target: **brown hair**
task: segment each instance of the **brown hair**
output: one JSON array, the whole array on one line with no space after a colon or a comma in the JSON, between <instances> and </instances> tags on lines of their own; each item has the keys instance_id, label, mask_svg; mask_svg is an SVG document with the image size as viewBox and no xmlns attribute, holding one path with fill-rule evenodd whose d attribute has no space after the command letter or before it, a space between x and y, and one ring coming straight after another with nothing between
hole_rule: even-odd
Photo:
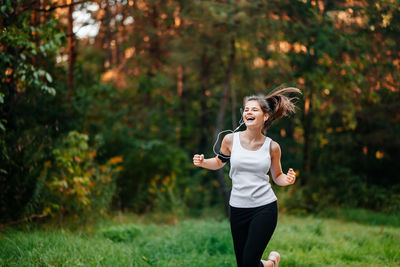
<instances>
[{"instance_id":1,"label":"brown hair","mask_svg":"<svg viewBox=\"0 0 400 267\"><path fill-rule=\"evenodd\" d=\"M282 94L289 93L301 93L300 89L293 87L287 87L285 88L279 87L272 90L267 96L259 95L254 95L248 96L244 98L244 105L249 101L254 100L258 101L265 115L267 113L269 114L269 118L265 121L261 132L265 135L267 134L267 130L272 124L276 120L288 115L288 113L295 113L295 104L291 101L299 98L295 97L289 98Z\"/></svg>"}]
</instances>

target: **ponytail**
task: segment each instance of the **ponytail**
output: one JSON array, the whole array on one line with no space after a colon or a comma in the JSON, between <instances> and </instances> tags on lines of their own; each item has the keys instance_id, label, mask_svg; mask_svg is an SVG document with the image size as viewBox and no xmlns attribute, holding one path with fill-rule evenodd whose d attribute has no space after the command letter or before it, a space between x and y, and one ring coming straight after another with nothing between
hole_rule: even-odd
<instances>
[{"instance_id":1,"label":"ponytail","mask_svg":"<svg viewBox=\"0 0 400 267\"><path fill-rule=\"evenodd\" d=\"M244 99L244 103L245 103L251 100L257 100L259 103L263 112L269 114L268 119L264 123L262 130L262 132L265 136L267 133L267 129L271 126L274 121L283 117L291 113L295 113L295 104L291 101L298 98L296 97L289 98L283 94L290 93L301 93L300 89L293 87L285 87L287 88L278 87L270 92L267 96L249 96Z\"/></svg>"}]
</instances>

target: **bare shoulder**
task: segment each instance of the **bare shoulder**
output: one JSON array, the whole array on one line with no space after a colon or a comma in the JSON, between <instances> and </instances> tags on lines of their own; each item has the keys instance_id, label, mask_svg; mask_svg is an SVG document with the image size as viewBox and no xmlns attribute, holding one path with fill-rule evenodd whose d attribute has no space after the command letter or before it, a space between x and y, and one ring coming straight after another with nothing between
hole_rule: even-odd
<instances>
[{"instance_id":1,"label":"bare shoulder","mask_svg":"<svg viewBox=\"0 0 400 267\"><path fill-rule=\"evenodd\" d=\"M281 151L280 147L278 143L272 140L270 146L270 150L271 156L275 155L280 156Z\"/></svg>"},{"instance_id":2,"label":"bare shoulder","mask_svg":"<svg viewBox=\"0 0 400 267\"><path fill-rule=\"evenodd\" d=\"M221 146L221 150L224 154L228 154L230 155L232 147L233 141L233 133L228 133L230 134L225 135L222 141Z\"/></svg>"},{"instance_id":3,"label":"bare shoulder","mask_svg":"<svg viewBox=\"0 0 400 267\"><path fill-rule=\"evenodd\" d=\"M230 134L225 135L223 139L223 143L224 141L227 145L231 145L233 142L233 138L234 134L232 133L228 133Z\"/></svg>"}]
</instances>

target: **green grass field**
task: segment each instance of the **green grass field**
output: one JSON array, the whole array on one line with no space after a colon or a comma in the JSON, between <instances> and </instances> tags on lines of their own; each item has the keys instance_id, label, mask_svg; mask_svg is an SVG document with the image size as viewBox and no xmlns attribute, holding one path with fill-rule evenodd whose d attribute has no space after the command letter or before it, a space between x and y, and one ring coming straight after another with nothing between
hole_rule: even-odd
<instances>
[{"instance_id":1,"label":"green grass field","mask_svg":"<svg viewBox=\"0 0 400 267\"><path fill-rule=\"evenodd\" d=\"M172 217L152 216L141 217L133 215L115 216L112 220L100 221L94 225L87 225L77 230L58 230L53 227L25 230L3 229L0 236L0 266L6 266L172 266L201 266L205 267L218 266L236 266L228 219L209 218L176 220ZM327 213L325 217L299 216L280 214L277 228L269 245L264 254L264 259L272 249L281 252L281 262L279 266L349 266L353 267L358 266L384 267L400 266L400 233L399 216L390 216L354 210L337 214L332 219L332 213ZM160 224L165 219L168 223Z\"/></svg>"}]
</instances>

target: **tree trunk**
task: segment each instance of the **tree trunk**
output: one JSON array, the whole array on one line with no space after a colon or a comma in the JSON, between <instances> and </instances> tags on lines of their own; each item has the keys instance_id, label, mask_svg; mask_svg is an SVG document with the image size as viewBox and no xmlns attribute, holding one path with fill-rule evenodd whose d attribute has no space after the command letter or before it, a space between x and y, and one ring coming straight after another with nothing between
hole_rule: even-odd
<instances>
[{"instance_id":1,"label":"tree trunk","mask_svg":"<svg viewBox=\"0 0 400 267\"><path fill-rule=\"evenodd\" d=\"M113 35L112 33L111 26L112 12L111 10L109 1L106 1L106 4L104 10L105 17L104 18L104 22L105 32L104 41L106 45L106 64L105 68L107 69L111 69L113 64L112 42Z\"/></svg>"},{"instance_id":2,"label":"tree trunk","mask_svg":"<svg viewBox=\"0 0 400 267\"><path fill-rule=\"evenodd\" d=\"M239 122L242 115L241 113L238 121L236 114L237 114L237 106L236 93L234 89L232 88L231 87L231 91L232 107L231 111L232 115L232 128L235 129L237 128Z\"/></svg>"},{"instance_id":3,"label":"tree trunk","mask_svg":"<svg viewBox=\"0 0 400 267\"><path fill-rule=\"evenodd\" d=\"M308 93L306 93L304 99L303 120L304 134L303 155L303 170L305 175L303 177L300 181L300 185L305 185L307 182L310 171L311 151L310 147L311 133L311 106L312 92Z\"/></svg>"},{"instance_id":4,"label":"tree trunk","mask_svg":"<svg viewBox=\"0 0 400 267\"><path fill-rule=\"evenodd\" d=\"M231 42L229 61L226 72L225 82L223 88L222 97L220 101L219 110L218 112L216 125L214 135L214 140L216 140L218 133L222 130L225 114L226 108L229 98L229 91L231 83L231 79L234 67L235 59L235 40L233 37L230 42ZM227 185L225 180L224 173L223 169L219 169L217 173L218 175L218 180L222 195L223 195L224 204L227 216L229 217L229 203L230 193Z\"/></svg>"},{"instance_id":5,"label":"tree trunk","mask_svg":"<svg viewBox=\"0 0 400 267\"><path fill-rule=\"evenodd\" d=\"M223 87L222 98L221 98L219 107L220 107L219 111L217 115L217 119L216 126L214 134L214 139L217 137L218 133L222 130L224 117L225 117L225 113L227 104L229 97L229 93L231 78L233 72L235 56L235 49L234 45L235 41L233 37L231 40L231 49L230 53L228 66L226 72L225 82Z\"/></svg>"},{"instance_id":6,"label":"tree trunk","mask_svg":"<svg viewBox=\"0 0 400 267\"><path fill-rule=\"evenodd\" d=\"M40 45L40 41L38 37L38 33L37 33L36 29L39 25L40 21L40 11L36 11L41 8L40 3L40 1L34 1L32 9L33 9L30 17L30 21L33 28L35 28L35 31L32 32L34 42L38 48ZM37 55L33 57L32 58L32 65L34 65L34 67L37 63Z\"/></svg>"},{"instance_id":7,"label":"tree trunk","mask_svg":"<svg viewBox=\"0 0 400 267\"><path fill-rule=\"evenodd\" d=\"M187 146L186 142L188 141L188 134L184 128L187 124L187 113L188 93L185 87L186 77L186 69L181 62L177 68L177 93L179 97L179 108L178 113L180 118L178 124L179 133L177 133L177 141L180 146ZM180 24L175 24L176 30L178 36L182 36L185 34L182 32L184 29L184 23L182 20ZM184 2L179 2L174 14L175 17L179 18L179 11L184 8Z\"/></svg>"},{"instance_id":8,"label":"tree trunk","mask_svg":"<svg viewBox=\"0 0 400 267\"><path fill-rule=\"evenodd\" d=\"M206 49L205 47L201 58L201 71L200 76L201 76L200 80L201 84L201 94L200 103L201 107L200 116L200 123L201 127L200 134L200 139L198 151L204 151L207 146L207 142L208 132L206 128L202 128L207 126L208 125L207 98L207 91L209 79L210 59L208 58Z\"/></svg>"},{"instance_id":9,"label":"tree trunk","mask_svg":"<svg viewBox=\"0 0 400 267\"><path fill-rule=\"evenodd\" d=\"M177 130L177 141L180 147L181 146L186 146L186 134L184 134L184 128L186 124L186 111L187 93L184 89L185 79L186 78L183 66L179 65L177 69L177 94L179 97L179 108L178 110L179 118Z\"/></svg>"},{"instance_id":10,"label":"tree trunk","mask_svg":"<svg viewBox=\"0 0 400 267\"><path fill-rule=\"evenodd\" d=\"M68 27L67 31L68 41L68 71L67 86L69 90L68 101L70 102L72 101L72 97L74 94L74 66L76 58L76 44L75 37L73 31L73 16L74 6L74 0L68 0Z\"/></svg>"},{"instance_id":11,"label":"tree trunk","mask_svg":"<svg viewBox=\"0 0 400 267\"><path fill-rule=\"evenodd\" d=\"M159 18L159 13L156 2L151 6L150 13L150 22L153 28L154 33L150 35L150 41L149 54L153 61L150 70L152 73L156 72L160 69L162 65L161 60L161 49L160 38L157 33L160 27L158 22Z\"/></svg>"}]
</instances>

